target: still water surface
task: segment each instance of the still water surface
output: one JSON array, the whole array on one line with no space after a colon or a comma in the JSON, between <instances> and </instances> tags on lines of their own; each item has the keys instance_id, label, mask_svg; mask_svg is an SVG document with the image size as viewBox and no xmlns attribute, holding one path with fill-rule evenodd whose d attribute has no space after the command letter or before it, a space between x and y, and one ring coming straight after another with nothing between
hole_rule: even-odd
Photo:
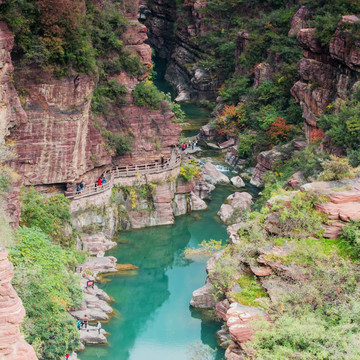
<instances>
[{"instance_id":1,"label":"still water surface","mask_svg":"<svg viewBox=\"0 0 360 360\"><path fill-rule=\"evenodd\" d=\"M225 225L221 223L216 214L226 197L236 190L230 186L219 186L213 193L213 200L209 201L207 210L176 218L176 225L142 229L119 233L119 246L106 254L116 256L118 263L130 263L138 266L139 270L109 277L112 281L99 285L115 300L111 305L116 312L108 324L103 324L103 328L112 335L108 336L109 346L88 346L80 356L81 360L189 360L222 360L225 352L217 346L215 334L222 324L205 319L200 312L189 307L192 292L205 284L206 275L205 268L205 261L191 261L184 258L184 249L197 246L202 240L212 239L225 241L227 237ZM195 135L200 127L208 121L209 111L192 104L182 105L189 123L184 129L183 138ZM154 83L163 91L172 92L163 78L165 65L159 61L156 68L159 75ZM234 176L231 170L217 161L213 162L228 176ZM205 346L214 350L211 356L201 356L198 351ZM206 158L216 155L210 152L202 154Z\"/></svg>"}]
</instances>

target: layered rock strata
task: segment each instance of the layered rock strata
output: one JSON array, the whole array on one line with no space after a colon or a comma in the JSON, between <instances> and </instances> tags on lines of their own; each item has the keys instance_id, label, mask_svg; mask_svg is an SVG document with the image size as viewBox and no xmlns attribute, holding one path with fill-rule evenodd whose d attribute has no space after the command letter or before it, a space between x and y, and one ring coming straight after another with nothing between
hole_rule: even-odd
<instances>
[{"instance_id":1,"label":"layered rock strata","mask_svg":"<svg viewBox=\"0 0 360 360\"><path fill-rule=\"evenodd\" d=\"M25 315L25 310L20 299L11 284L11 280L13 276L13 266L7 258L7 253L4 249L0 249L0 333L0 358L8 360L37 360L33 347L26 343L22 335L21 335L19 327L23 320Z\"/></svg>"},{"instance_id":2,"label":"layered rock strata","mask_svg":"<svg viewBox=\"0 0 360 360\"><path fill-rule=\"evenodd\" d=\"M305 127L305 133L308 140L311 136L311 132L317 128L317 120L322 115L329 104L346 98L349 92L353 92L359 86L360 72L360 61L359 40L351 41L351 31L343 30L346 26L360 21L359 17L352 15L347 15L342 17L335 34L335 38L330 41L329 47L322 46L316 35L316 30L312 28L303 28L298 31L297 36L298 43L303 49L303 57L298 64L298 70L300 75L300 79L293 87L291 91L297 102L299 102L303 111L303 115Z\"/></svg>"}]
</instances>

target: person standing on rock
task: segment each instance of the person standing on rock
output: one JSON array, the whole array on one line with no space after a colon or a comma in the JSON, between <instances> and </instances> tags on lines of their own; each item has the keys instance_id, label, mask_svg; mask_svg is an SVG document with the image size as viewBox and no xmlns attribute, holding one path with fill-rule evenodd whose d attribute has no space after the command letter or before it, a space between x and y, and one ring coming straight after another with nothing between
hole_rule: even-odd
<instances>
[{"instance_id":1,"label":"person standing on rock","mask_svg":"<svg viewBox=\"0 0 360 360\"><path fill-rule=\"evenodd\" d=\"M101 327L102 327L100 322L98 320L97 327L98 333L100 336Z\"/></svg>"},{"instance_id":2,"label":"person standing on rock","mask_svg":"<svg viewBox=\"0 0 360 360\"><path fill-rule=\"evenodd\" d=\"M87 329L88 321L88 317L85 313L85 315L83 319L83 324L85 325L85 329Z\"/></svg>"}]
</instances>

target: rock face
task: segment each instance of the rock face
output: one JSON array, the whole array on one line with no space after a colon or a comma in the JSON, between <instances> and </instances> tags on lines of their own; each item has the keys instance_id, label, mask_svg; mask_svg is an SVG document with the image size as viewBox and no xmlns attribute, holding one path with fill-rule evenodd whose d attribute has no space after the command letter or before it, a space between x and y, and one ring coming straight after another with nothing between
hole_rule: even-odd
<instances>
[{"instance_id":1,"label":"rock face","mask_svg":"<svg viewBox=\"0 0 360 360\"><path fill-rule=\"evenodd\" d=\"M302 108L305 127L305 133L308 140L311 136L311 131L317 127L317 120L331 102L337 102L337 100L345 98L347 93L350 91L360 78L360 62L359 41L352 42L350 39L351 34L347 31L343 30L344 25L356 22L360 20L357 16L350 15L342 17L335 34L335 38L330 42L329 49L322 47L319 41L316 37L315 29L309 28L300 28L297 35L297 39L300 46L304 49L303 54L304 58L299 62L298 67L300 79L293 87L291 91L297 102L299 102Z\"/></svg>"},{"instance_id":2,"label":"rock face","mask_svg":"<svg viewBox=\"0 0 360 360\"><path fill-rule=\"evenodd\" d=\"M252 326L251 327L251 322L255 320L260 318L264 318L269 319L267 314L263 310L254 307L250 307L234 302L230 306L226 314L226 322L230 333L231 339L239 345L243 343L252 339L254 334L254 330Z\"/></svg>"},{"instance_id":3,"label":"rock face","mask_svg":"<svg viewBox=\"0 0 360 360\"><path fill-rule=\"evenodd\" d=\"M271 81L272 79L273 74L273 70L270 64L266 63L261 63L257 65L256 65L254 69L254 77L255 75L254 82L254 89L258 88L261 84L267 81Z\"/></svg>"},{"instance_id":4,"label":"rock face","mask_svg":"<svg viewBox=\"0 0 360 360\"><path fill-rule=\"evenodd\" d=\"M83 180L87 183L93 182L106 170L116 164L145 164L160 159L161 155L169 156L181 130L180 126L171 122L174 116L164 102L161 110L153 111L146 107L138 107L133 104L132 92L143 76L133 77L123 72L114 75L111 79L126 87L128 91L126 105L122 106L112 105L110 115L103 116L91 114L91 102L95 86L95 79L85 74L80 74L57 79L51 73L40 70L34 66L20 67L13 74L14 84L21 93L21 105L10 79L12 68L9 53L12 47L13 37L2 24L0 31L0 47L4 49L1 53L0 67L1 71L0 84L0 123L1 130L11 126L11 137L15 142L18 158L11 163L15 169L24 176L25 185L56 185L59 191L64 191L67 183ZM129 19L127 30L122 39L125 50L138 55L142 64L151 67L151 47L145 43L147 39L147 28L136 20L138 5L138 0L124 6L124 12ZM116 133L125 133L133 143L132 152L118 158L110 151L106 151L102 137L94 125L95 120L100 127ZM103 4L99 1L98 8L102 9Z\"/></svg>"},{"instance_id":5,"label":"rock face","mask_svg":"<svg viewBox=\"0 0 360 360\"><path fill-rule=\"evenodd\" d=\"M305 28L306 24L307 19L308 21L309 15L309 11L306 6L301 6L292 19L291 23L291 27L288 34L290 36L296 36L299 30Z\"/></svg>"},{"instance_id":6,"label":"rock face","mask_svg":"<svg viewBox=\"0 0 360 360\"><path fill-rule=\"evenodd\" d=\"M360 177L346 180L325 182L317 182L306 184L300 187L300 191L314 193L327 196L329 200L328 202L316 204L316 209L327 215L328 215L329 221L325 229L324 237L333 239L338 237L342 229L349 220L358 221L360 220Z\"/></svg>"},{"instance_id":7,"label":"rock face","mask_svg":"<svg viewBox=\"0 0 360 360\"><path fill-rule=\"evenodd\" d=\"M5 137L9 135L9 129L21 123L26 123L27 117L21 106L21 104L17 93L11 80L11 75L13 71L13 67L10 54L13 47L14 39L14 35L9 30L6 24L0 21L0 135L0 145L5 142Z\"/></svg>"},{"instance_id":8,"label":"rock face","mask_svg":"<svg viewBox=\"0 0 360 360\"><path fill-rule=\"evenodd\" d=\"M218 213L218 215L223 222L227 224L234 224L239 222L242 218L242 214L243 210L249 209L252 203L252 197L249 193L243 192L237 192L227 197L227 203L222 205Z\"/></svg>"},{"instance_id":9,"label":"rock face","mask_svg":"<svg viewBox=\"0 0 360 360\"><path fill-rule=\"evenodd\" d=\"M202 172L203 170L204 179L208 182L213 185L220 183L226 184L230 183L230 181L228 177L220 172L212 163L208 162L201 166Z\"/></svg>"},{"instance_id":10,"label":"rock face","mask_svg":"<svg viewBox=\"0 0 360 360\"><path fill-rule=\"evenodd\" d=\"M11 280L13 276L13 267L7 257L7 252L0 248L0 298L1 302L0 313L0 358L8 360L37 360L33 347L27 344L20 333L19 327L25 315L25 310L20 299L11 285Z\"/></svg>"},{"instance_id":11,"label":"rock face","mask_svg":"<svg viewBox=\"0 0 360 360\"><path fill-rule=\"evenodd\" d=\"M256 166L250 182L253 185L259 187L263 186L263 181L266 171L272 170L273 164L274 166L275 161L281 161L286 159L290 156L287 153L281 152L276 148L275 148L268 151L262 152L258 155L257 160L257 164Z\"/></svg>"}]
</instances>

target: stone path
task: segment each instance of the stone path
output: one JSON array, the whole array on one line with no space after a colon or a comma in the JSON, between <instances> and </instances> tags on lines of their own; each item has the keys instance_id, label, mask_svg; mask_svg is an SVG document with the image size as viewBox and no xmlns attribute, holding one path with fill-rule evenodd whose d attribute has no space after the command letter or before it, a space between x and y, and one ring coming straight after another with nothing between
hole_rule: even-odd
<instances>
[{"instance_id":1,"label":"stone path","mask_svg":"<svg viewBox=\"0 0 360 360\"><path fill-rule=\"evenodd\" d=\"M162 173L163 172L172 170L179 166L181 162L181 156L177 152L175 159L165 159L164 163L156 162L148 164L140 165L134 165L120 166L106 172L103 176L106 180L106 183L98 186L94 184L90 185L86 184L85 189L80 191L77 191L74 183L74 189L70 191L66 191L65 194L66 197L72 200L80 199L86 197L97 195L106 191L112 188L114 184L114 179L125 177L129 177L138 175Z\"/></svg>"}]
</instances>

